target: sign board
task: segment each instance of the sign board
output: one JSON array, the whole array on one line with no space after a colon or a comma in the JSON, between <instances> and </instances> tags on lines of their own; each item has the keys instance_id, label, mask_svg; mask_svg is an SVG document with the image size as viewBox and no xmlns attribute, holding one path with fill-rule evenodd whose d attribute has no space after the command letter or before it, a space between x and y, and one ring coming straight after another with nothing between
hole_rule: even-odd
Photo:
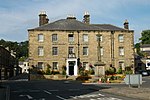
<instances>
[{"instance_id":1,"label":"sign board","mask_svg":"<svg viewBox=\"0 0 150 100\"><path fill-rule=\"evenodd\" d=\"M136 86L135 85L139 86L142 85L142 75L140 74L130 74L132 75L129 74L125 76L127 77L124 78L125 83L130 86L132 85Z\"/></svg>"},{"instance_id":2,"label":"sign board","mask_svg":"<svg viewBox=\"0 0 150 100\"><path fill-rule=\"evenodd\" d=\"M146 60L146 70L150 70L150 60Z\"/></svg>"}]
</instances>

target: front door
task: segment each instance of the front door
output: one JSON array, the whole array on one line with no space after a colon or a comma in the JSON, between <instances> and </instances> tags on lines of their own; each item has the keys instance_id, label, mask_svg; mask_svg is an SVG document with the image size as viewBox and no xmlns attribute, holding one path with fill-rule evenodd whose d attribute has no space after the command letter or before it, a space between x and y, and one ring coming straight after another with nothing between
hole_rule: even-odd
<instances>
[{"instance_id":1,"label":"front door","mask_svg":"<svg viewBox=\"0 0 150 100\"><path fill-rule=\"evenodd\" d=\"M74 69L75 61L71 61L70 63L69 61L69 75L74 75Z\"/></svg>"}]
</instances>

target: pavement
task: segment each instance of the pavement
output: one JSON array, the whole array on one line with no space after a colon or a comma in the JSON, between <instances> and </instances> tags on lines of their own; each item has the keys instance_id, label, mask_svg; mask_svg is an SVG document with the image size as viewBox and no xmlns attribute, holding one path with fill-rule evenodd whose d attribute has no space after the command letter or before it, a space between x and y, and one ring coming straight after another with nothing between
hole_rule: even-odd
<instances>
[{"instance_id":1,"label":"pavement","mask_svg":"<svg viewBox=\"0 0 150 100\"><path fill-rule=\"evenodd\" d=\"M124 96L128 97L135 98L138 100L150 100L150 86L148 87L142 87L142 86L138 88L139 87L129 87L123 83L119 83L117 87L117 83L116 85L115 83L116 86L112 87L109 87L109 85L113 85L113 83L107 83L106 84L100 83L102 84L97 83L93 83L95 85L96 84L97 84L102 87L103 87L103 85L107 86L107 84L108 84L108 88L104 88L99 90L106 93L108 93L116 95ZM0 100L9 100L10 91L9 87L1 85L0 86ZM93 84L91 83L86 83L84 84L86 85ZM124 86L119 87L120 84L124 84Z\"/></svg>"},{"instance_id":2,"label":"pavement","mask_svg":"<svg viewBox=\"0 0 150 100\"><path fill-rule=\"evenodd\" d=\"M3 86L0 86L0 100L8 100L6 98L6 94L7 88Z\"/></svg>"},{"instance_id":3,"label":"pavement","mask_svg":"<svg viewBox=\"0 0 150 100\"><path fill-rule=\"evenodd\" d=\"M104 92L113 94L118 95L129 97L133 98L137 98L139 100L150 100L150 88L144 88L140 87L142 88L127 87L123 87L119 88L121 87L116 88L118 87L114 87L112 88L100 90Z\"/></svg>"}]
</instances>

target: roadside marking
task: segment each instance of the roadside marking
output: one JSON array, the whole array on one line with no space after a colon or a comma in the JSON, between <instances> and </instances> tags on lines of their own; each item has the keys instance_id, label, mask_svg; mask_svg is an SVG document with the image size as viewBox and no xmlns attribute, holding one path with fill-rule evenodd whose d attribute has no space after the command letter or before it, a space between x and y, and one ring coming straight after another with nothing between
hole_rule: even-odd
<instances>
[{"instance_id":1,"label":"roadside marking","mask_svg":"<svg viewBox=\"0 0 150 100\"><path fill-rule=\"evenodd\" d=\"M99 93L98 95L101 96L106 96L104 95Z\"/></svg>"},{"instance_id":2,"label":"roadside marking","mask_svg":"<svg viewBox=\"0 0 150 100\"><path fill-rule=\"evenodd\" d=\"M51 95L53 93L48 92L50 91L44 90L44 92Z\"/></svg>"},{"instance_id":3,"label":"roadside marking","mask_svg":"<svg viewBox=\"0 0 150 100\"><path fill-rule=\"evenodd\" d=\"M28 99L32 99L34 98L29 95L18 95L21 97L27 97Z\"/></svg>"},{"instance_id":4,"label":"roadside marking","mask_svg":"<svg viewBox=\"0 0 150 100\"><path fill-rule=\"evenodd\" d=\"M57 95L55 96L62 100L68 100L60 96Z\"/></svg>"}]
</instances>

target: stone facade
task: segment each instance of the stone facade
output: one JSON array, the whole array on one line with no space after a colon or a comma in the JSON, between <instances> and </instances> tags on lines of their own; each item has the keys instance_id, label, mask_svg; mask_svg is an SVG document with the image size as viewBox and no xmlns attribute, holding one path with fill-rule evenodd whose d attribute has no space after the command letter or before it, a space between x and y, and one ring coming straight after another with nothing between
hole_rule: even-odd
<instances>
[{"instance_id":1,"label":"stone facade","mask_svg":"<svg viewBox=\"0 0 150 100\"><path fill-rule=\"evenodd\" d=\"M98 27L86 24L85 26L90 27L88 31L88 29L76 29L78 28L70 29L66 28L64 23L64 30L62 30L59 25L55 30L53 24L59 23L56 20L56 22L44 25L39 27L40 28L30 29L28 30L29 34L29 62L30 66L34 66L38 67L40 61L41 62L43 71L44 70L46 70L48 64L49 65L54 68L53 63L53 62L57 62L57 70L62 71L62 67L67 65L66 62L69 57L68 58L69 52L69 47L73 48L73 54L75 54L75 59L80 58L80 62L83 64L86 64L94 66L94 65L98 60L98 48L97 34L99 34L101 39L100 45L101 49L101 59L105 64L105 68L107 69L110 67L114 67L118 69L121 63L123 68L129 66L134 66L134 51L133 49L134 45L133 40L134 32L135 31L117 27L117 29L113 29L113 27L116 28L116 26L104 24L106 28L101 30L100 26ZM38 48L42 46L42 52L43 52L42 56L38 56ZM58 54L57 55L53 55L53 47L57 47ZM53 34L57 34L57 41L52 41ZM73 42L69 42L69 34L73 38ZM42 36L42 41L39 41L38 37L39 35L40 33ZM88 53L83 55L83 49L85 49L85 53ZM45 26L45 28L49 27L46 25L49 25L50 29L44 29ZM66 18L64 22L69 20L71 20ZM112 27L107 29L106 29L108 25L109 26ZM53 26L53 29L51 29L51 26ZM77 20L75 19L70 19L73 20Z\"/></svg>"}]
</instances>

